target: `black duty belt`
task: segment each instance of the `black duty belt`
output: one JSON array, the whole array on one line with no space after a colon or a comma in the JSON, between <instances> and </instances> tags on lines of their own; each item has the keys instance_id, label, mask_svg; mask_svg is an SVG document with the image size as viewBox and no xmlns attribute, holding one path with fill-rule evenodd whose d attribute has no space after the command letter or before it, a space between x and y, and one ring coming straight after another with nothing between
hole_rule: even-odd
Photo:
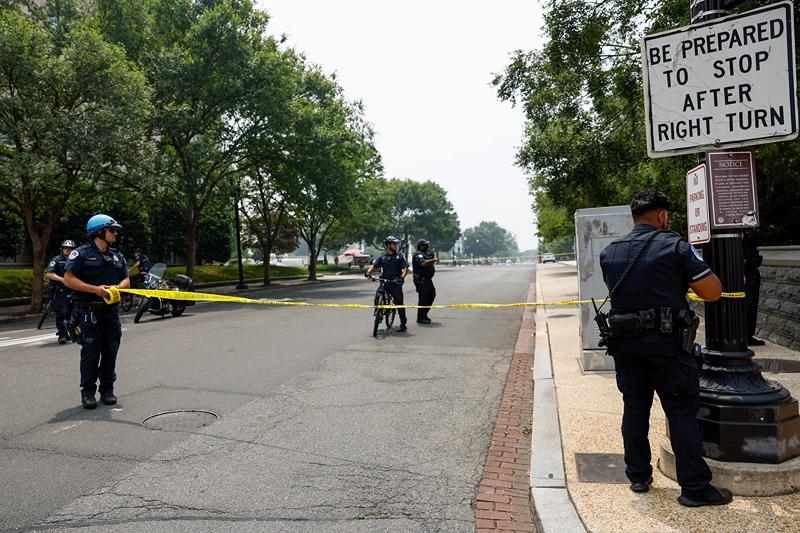
<instances>
[{"instance_id":1,"label":"black duty belt","mask_svg":"<svg viewBox=\"0 0 800 533\"><path fill-rule=\"evenodd\" d=\"M639 315L641 322L640 329L643 331L649 331L658 330L661 328L662 318L662 308L652 308L654 309L638 310L634 310L628 311L624 310L612 309L609 316L630 314ZM675 320L682 309L672 309L666 308L671 312L670 320Z\"/></svg>"},{"instance_id":2,"label":"black duty belt","mask_svg":"<svg viewBox=\"0 0 800 533\"><path fill-rule=\"evenodd\" d=\"M74 301L73 304L74 309L89 309L96 312L101 311L111 311L117 308L117 303L109 305L104 302L100 301L100 302L95 301L91 302L83 301Z\"/></svg>"}]
</instances>

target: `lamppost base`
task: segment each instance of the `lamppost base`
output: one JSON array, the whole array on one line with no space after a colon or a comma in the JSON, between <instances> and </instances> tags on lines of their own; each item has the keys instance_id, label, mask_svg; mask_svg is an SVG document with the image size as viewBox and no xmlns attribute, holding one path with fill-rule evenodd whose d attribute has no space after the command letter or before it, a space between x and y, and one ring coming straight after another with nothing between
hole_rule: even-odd
<instances>
[{"instance_id":1,"label":"lamppost base","mask_svg":"<svg viewBox=\"0 0 800 533\"><path fill-rule=\"evenodd\" d=\"M246 289L247 289L250 287L246 284L241 283L243 284L238 284L235 288L239 290Z\"/></svg>"},{"instance_id":2,"label":"lamppost base","mask_svg":"<svg viewBox=\"0 0 800 533\"><path fill-rule=\"evenodd\" d=\"M703 456L720 461L775 464L800 456L800 417L797 400L791 397L791 393L778 382L764 378L759 364L752 361L753 351L748 349L740 352L726 352L704 349L703 354L704 362L700 377L700 406L697 417L703 433Z\"/></svg>"},{"instance_id":3,"label":"lamppost base","mask_svg":"<svg viewBox=\"0 0 800 533\"><path fill-rule=\"evenodd\" d=\"M724 462L706 458L705 460L712 472L712 483L717 487L730 489L736 496L775 496L797 492L800 488L800 457L778 464L761 464L745 462ZM660 441L658 468L668 479L677 480L675 459L670 440L665 437Z\"/></svg>"}]
</instances>

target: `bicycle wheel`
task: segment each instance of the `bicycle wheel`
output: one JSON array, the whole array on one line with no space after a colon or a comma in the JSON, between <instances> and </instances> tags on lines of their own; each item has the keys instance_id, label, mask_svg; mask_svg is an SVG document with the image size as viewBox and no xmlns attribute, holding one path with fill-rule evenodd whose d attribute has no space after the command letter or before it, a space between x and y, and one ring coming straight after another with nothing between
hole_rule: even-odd
<instances>
[{"instance_id":1,"label":"bicycle wheel","mask_svg":"<svg viewBox=\"0 0 800 533\"><path fill-rule=\"evenodd\" d=\"M48 300L43 310L42 315L38 324L37 329L41 329L42 326L48 314L50 313L52 300Z\"/></svg>"},{"instance_id":2,"label":"bicycle wheel","mask_svg":"<svg viewBox=\"0 0 800 533\"><path fill-rule=\"evenodd\" d=\"M397 311L396 309L384 309L385 317L385 321L387 330L392 327ZM387 292L384 297L384 305L395 305L392 296Z\"/></svg>"},{"instance_id":3,"label":"bicycle wheel","mask_svg":"<svg viewBox=\"0 0 800 533\"><path fill-rule=\"evenodd\" d=\"M373 337L377 337L378 328L382 321L383 317L383 309L374 308L374 316ZM380 304L381 301L380 290L378 290L375 296L374 303L376 306Z\"/></svg>"},{"instance_id":4,"label":"bicycle wheel","mask_svg":"<svg viewBox=\"0 0 800 533\"><path fill-rule=\"evenodd\" d=\"M131 309L133 302L133 295L129 293L123 293L122 298L121 296L120 306L122 310L127 312Z\"/></svg>"}]
</instances>

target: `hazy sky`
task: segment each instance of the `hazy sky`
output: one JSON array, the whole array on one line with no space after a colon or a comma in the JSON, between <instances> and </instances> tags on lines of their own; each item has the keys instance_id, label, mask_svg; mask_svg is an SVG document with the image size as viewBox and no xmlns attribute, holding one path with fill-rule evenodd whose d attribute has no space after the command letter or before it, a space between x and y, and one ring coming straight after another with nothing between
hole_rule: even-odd
<instances>
[{"instance_id":1,"label":"hazy sky","mask_svg":"<svg viewBox=\"0 0 800 533\"><path fill-rule=\"evenodd\" d=\"M458 2L454 0L387 2L376 0L258 0L259 6L271 15L270 27L275 35L287 34L289 45L304 53L311 62L320 64L328 72L336 72L348 98L363 100L367 119L377 131L376 145L382 156L386 178L407 178L419 181L432 180L443 186L456 210L463 230L485 220L495 222L515 234L521 250L533 248L536 241L526 177L512 163L523 132L523 112L499 101L490 83L493 73L502 72L509 60L509 53L517 49L529 50L541 47L541 9L537 1Z\"/></svg>"}]
</instances>

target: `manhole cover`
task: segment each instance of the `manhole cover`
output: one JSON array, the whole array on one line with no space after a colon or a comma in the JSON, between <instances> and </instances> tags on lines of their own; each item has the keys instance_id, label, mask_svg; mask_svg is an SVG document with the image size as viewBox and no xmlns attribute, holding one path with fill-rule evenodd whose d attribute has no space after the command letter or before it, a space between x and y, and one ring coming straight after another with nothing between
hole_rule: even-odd
<instances>
[{"instance_id":1,"label":"manhole cover","mask_svg":"<svg viewBox=\"0 0 800 533\"><path fill-rule=\"evenodd\" d=\"M630 482L625 474L625 469L624 456L621 454L605 454L583 453L575 453L576 458L578 477L579 482L592 483L628 484Z\"/></svg>"},{"instance_id":2,"label":"manhole cover","mask_svg":"<svg viewBox=\"0 0 800 533\"><path fill-rule=\"evenodd\" d=\"M553 315L548 315L547 318L550 319L556 319L573 317L576 315L570 314L557 314Z\"/></svg>"},{"instance_id":3,"label":"manhole cover","mask_svg":"<svg viewBox=\"0 0 800 533\"><path fill-rule=\"evenodd\" d=\"M761 365L763 371L767 372L784 373L800 373L800 361L786 359L766 358L754 358L753 361Z\"/></svg>"},{"instance_id":4,"label":"manhole cover","mask_svg":"<svg viewBox=\"0 0 800 533\"><path fill-rule=\"evenodd\" d=\"M201 428L209 425L218 419L218 415L210 411L196 410L176 410L153 415L143 420L142 425L147 428L155 430L184 430Z\"/></svg>"}]
</instances>

